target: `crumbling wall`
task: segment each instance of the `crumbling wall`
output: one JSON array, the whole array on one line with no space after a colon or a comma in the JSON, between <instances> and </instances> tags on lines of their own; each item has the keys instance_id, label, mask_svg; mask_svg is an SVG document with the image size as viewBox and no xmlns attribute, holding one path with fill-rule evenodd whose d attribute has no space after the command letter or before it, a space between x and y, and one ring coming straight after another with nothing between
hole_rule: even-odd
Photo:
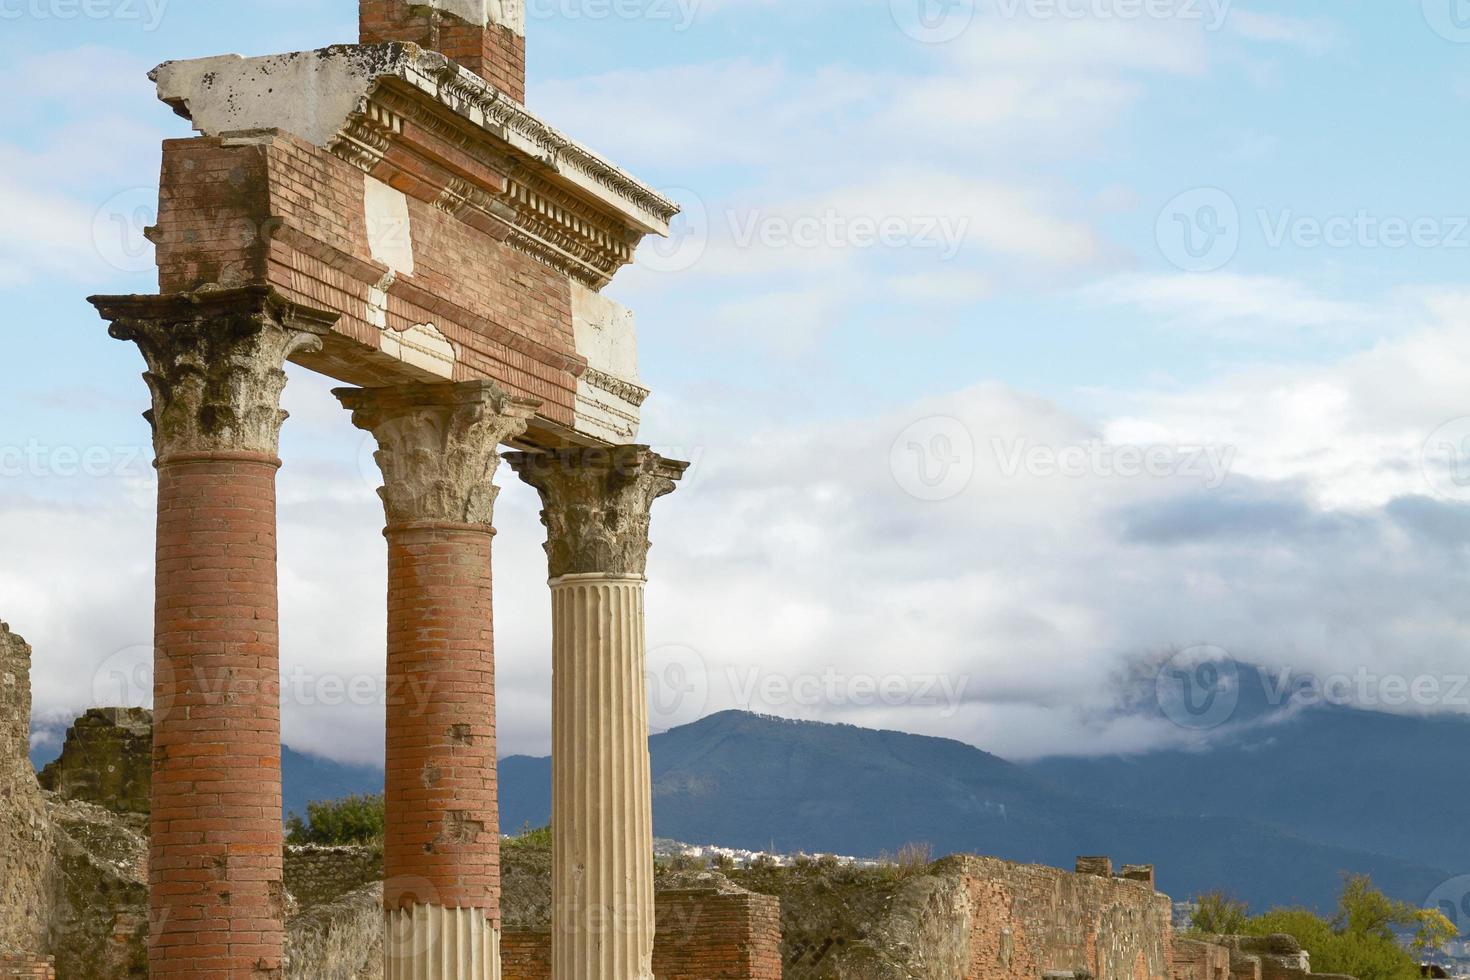
<instances>
[{"instance_id":1,"label":"crumbling wall","mask_svg":"<svg viewBox=\"0 0 1470 980\"><path fill-rule=\"evenodd\" d=\"M784 980L1013 980L1058 975L1092 976L1098 980L1170 980L1172 932L1170 903L1144 881L1071 873L1060 869L1017 865L988 858L952 857L925 868L849 868L810 863L798 868L754 869L733 875L745 887L782 897Z\"/></svg>"},{"instance_id":2,"label":"crumbling wall","mask_svg":"<svg viewBox=\"0 0 1470 980\"><path fill-rule=\"evenodd\" d=\"M1143 881L1092 874L1072 874L1055 868L1016 865L990 858L964 857L948 861L950 873L962 876L969 899L970 962L966 980L1007 980L1056 972L1087 973L1101 980L1168 980L1171 971L1172 903Z\"/></svg>"},{"instance_id":3,"label":"crumbling wall","mask_svg":"<svg viewBox=\"0 0 1470 980\"><path fill-rule=\"evenodd\" d=\"M76 720L68 730L61 755L40 773L39 779L43 788L63 798L96 804L116 812L145 814L149 812L152 762L152 712L142 708L93 708Z\"/></svg>"},{"instance_id":4,"label":"crumbling wall","mask_svg":"<svg viewBox=\"0 0 1470 980\"><path fill-rule=\"evenodd\" d=\"M656 882L656 936L653 963L655 980L782 980L779 899L741 889L723 875L711 872L664 872ZM505 980L551 980L551 927L549 851L515 846L506 849L506 880L516 885L506 891L505 917L506 927L502 942L502 972Z\"/></svg>"},{"instance_id":5,"label":"crumbling wall","mask_svg":"<svg viewBox=\"0 0 1470 980\"><path fill-rule=\"evenodd\" d=\"M331 904L348 895L383 881L383 855L380 847L346 846L289 845L285 851L284 880L287 891L302 908Z\"/></svg>"},{"instance_id":6,"label":"crumbling wall","mask_svg":"<svg viewBox=\"0 0 1470 980\"><path fill-rule=\"evenodd\" d=\"M148 847L146 815L114 812L94 804L52 796L49 801L55 844L55 870L50 931L59 980L143 980L147 979L148 899L147 871Z\"/></svg>"},{"instance_id":7,"label":"crumbling wall","mask_svg":"<svg viewBox=\"0 0 1470 980\"><path fill-rule=\"evenodd\" d=\"M653 963L655 980L782 980L780 900L741 889L722 875L703 872L662 881L656 897L657 927Z\"/></svg>"},{"instance_id":8,"label":"crumbling wall","mask_svg":"<svg viewBox=\"0 0 1470 980\"><path fill-rule=\"evenodd\" d=\"M39 968L39 958L46 950L50 900L49 882L53 848L51 833L41 789L29 760L31 704L30 678L31 648L4 623L0 621L0 954L12 958L11 971ZM37 974L15 972L11 975L30 976Z\"/></svg>"},{"instance_id":9,"label":"crumbling wall","mask_svg":"<svg viewBox=\"0 0 1470 980\"><path fill-rule=\"evenodd\" d=\"M1207 942L1179 937L1175 940L1173 949L1174 953L1173 980L1232 980L1230 949Z\"/></svg>"},{"instance_id":10,"label":"crumbling wall","mask_svg":"<svg viewBox=\"0 0 1470 980\"><path fill-rule=\"evenodd\" d=\"M1293 937L1285 934L1266 936L1200 936L1190 940L1180 940L1181 944L1205 945L1225 952L1229 962L1229 980L1303 980L1308 977L1317 980L1354 980L1341 975L1312 973L1309 955ZM1192 980L1194 978L1178 973L1176 967L1176 980Z\"/></svg>"}]
</instances>

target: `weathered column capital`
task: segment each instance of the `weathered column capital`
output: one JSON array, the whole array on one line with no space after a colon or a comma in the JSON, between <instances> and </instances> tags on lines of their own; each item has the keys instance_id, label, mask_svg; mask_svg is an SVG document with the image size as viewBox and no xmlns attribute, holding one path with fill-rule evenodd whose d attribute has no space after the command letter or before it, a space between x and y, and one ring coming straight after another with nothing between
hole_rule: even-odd
<instances>
[{"instance_id":1,"label":"weathered column capital","mask_svg":"<svg viewBox=\"0 0 1470 980\"><path fill-rule=\"evenodd\" d=\"M161 462L172 456L205 453L235 453L277 456L281 426L288 416L280 407L280 397L286 383L285 364L294 354L316 351L339 316L291 303L266 286L150 296L94 296L89 300L110 324L109 333L115 338L137 343L148 368L143 376L152 394L152 408L143 414L153 429L156 456Z\"/></svg>"},{"instance_id":2,"label":"weathered column capital","mask_svg":"<svg viewBox=\"0 0 1470 980\"><path fill-rule=\"evenodd\" d=\"M375 435L379 448L375 456L386 482L380 491L389 527L430 522L493 528L493 507L499 491L492 481L500 461L499 445L524 433L539 403L510 396L490 380L446 384L413 384L371 389L337 389L334 393L351 412L354 425Z\"/></svg>"},{"instance_id":3,"label":"weathered column capital","mask_svg":"<svg viewBox=\"0 0 1470 980\"><path fill-rule=\"evenodd\" d=\"M543 505L542 519L549 532L546 547L552 579L581 574L640 577L646 572L651 510L654 500L671 493L690 464L666 459L645 446L624 446L608 448L574 448L542 453L510 453L505 458L522 479L539 492Z\"/></svg>"}]
</instances>

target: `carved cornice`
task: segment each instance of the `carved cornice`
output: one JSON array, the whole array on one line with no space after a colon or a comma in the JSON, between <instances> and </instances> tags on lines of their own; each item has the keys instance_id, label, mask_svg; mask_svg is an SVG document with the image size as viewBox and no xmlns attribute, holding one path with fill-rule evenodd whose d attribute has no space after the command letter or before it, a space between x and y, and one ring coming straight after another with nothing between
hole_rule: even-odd
<instances>
[{"instance_id":1,"label":"carved cornice","mask_svg":"<svg viewBox=\"0 0 1470 980\"><path fill-rule=\"evenodd\" d=\"M402 134L403 119L390 110L369 100L364 100L359 114L352 117L327 149L366 173L371 173L383 160L395 137Z\"/></svg>"},{"instance_id":2,"label":"carved cornice","mask_svg":"<svg viewBox=\"0 0 1470 980\"><path fill-rule=\"evenodd\" d=\"M650 395L652 390L594 368L588 367L582 375L582 379L594 388L612 395L627 402L636 407L641 407Z\"/></svg>"},{"instance_id":3,"label":"carved cornice","mask_svg":"<svg viewBox=\"0 0 1470 980\"><path fill-rule=\"evenodd\" d=\"M419 159L414 178L437 174L444 185L433 205L446 213L467 220L475 216L495 227L504 227L503 243L596 289L602 289L622 267L632 262L638 235L631 234L622 220L535 172L531 166L487 145L483 132L442 107L386 85L366 99L360 111L374 120L396 120L396 129L376 124L365 134L355 121L330 148L333 153L370 173L382 163L388 147L396 142ZM443 153L421 143L423 133L454 148L500 177L499 185L477 183L446 168L441 162ZM402 134L405 119L422 132L410 140Z\"/></svg>"},{"instance_id":4,"label":"carved cornice","mask_svg":"<svg viewBox=\"0 0 1470 980\"><path fill-rule=\"evenodd\" d=\"M636 577L644 575L650 544L651 509L655 500L673 492L689 464L663 458L645 446L625 446L606 449L569 449L544 453L508 453L505 458L522 479L537 490L543 503L542 520L548 531L547 551L550 576L554 579L573 574L599 574Z\"/></svg>"},{"instance_id":5,"label":"carved cornice","mask_svg":"<svg viewBox=\"0 0 1470 980\"><path fill-rule=\"evenodd\" d=\"M144 414L153 429L156 455L162 462L174 455L200 453L278 454L280 430L288 414L280 409L280 396L286 384L285 363L294 355L318 351L338 316L288 302L266 286L157 296L96 296L89 300L109 323L112 337L136 343L149 370L143 375L152 395L152 408Z\"/></svg>"},{"instance_id":6,"label":"carved cornice","mask_svg":"<svg viewBox=\"0 0 1470 980\"><path fill-rule=\"evenodd\" d=\"M354 425L372 433L380 446L375 456L385 480L381 491L388 526L430 522L493 528L494 504L499 492L492 480L500 462L499 445L524 433L539 403L512 397L489 380L437 385L408 385L372 389L338 388L334 393L351 412Z\"/></svg>"}]
</instances>

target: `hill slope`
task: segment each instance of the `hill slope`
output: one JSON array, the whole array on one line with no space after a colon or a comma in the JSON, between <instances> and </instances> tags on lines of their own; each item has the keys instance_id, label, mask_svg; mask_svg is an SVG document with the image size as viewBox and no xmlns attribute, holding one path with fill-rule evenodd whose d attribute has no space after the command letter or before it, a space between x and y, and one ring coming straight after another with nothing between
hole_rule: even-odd
<instances>
[{"instance_id":1,"label":"hill slope","mask_svg":"<svg viewBox=\"0 0 1470 980\"><path fill-rule=\"evenodd\" d=\"M655 829L660 836L754 849L801 850L873 855L922 840L941 853L968 852L1069 867L1078 854L1111 854L1120 862L1158 864L1161 888L1178 897L1221 886L1258 905L1290 903L1331 906L1343 871L1368 872L1390 893L1418 901L1449 875L1432 866L1302 839L1245 818L1248 808L1214 816L1117 806L955 741L849 727L795 722L729 712L653 737ZM545 823L549 816L547 760L514 759L501 772L505 827Z\"/></svg>"},{"instance_id":2,"label":"hill slope","mask_svg":"<svg viewBox=\"0 0 1470 980\"><path fill-rule=\"evenodd\" d=\"M1451 866L1458 872L1470 871L1470 787L1457 777L1470 744L1470 722L1460 718L1408 717L1325 706L1243 728L1203 752L1165 751L1130 757L1048 759L1028 766L1030 774L1089 798L1164 812L1221 817L1244 813L1259 823L1349 849L1371 849L1412 862Z\"/></svg>"}]
</instances>

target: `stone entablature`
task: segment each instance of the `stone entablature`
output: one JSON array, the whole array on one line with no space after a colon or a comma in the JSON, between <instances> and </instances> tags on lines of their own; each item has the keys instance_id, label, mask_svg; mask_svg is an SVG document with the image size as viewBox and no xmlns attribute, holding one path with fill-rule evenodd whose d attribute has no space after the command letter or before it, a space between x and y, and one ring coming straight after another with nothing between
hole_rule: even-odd
<instances>
[{"instance_id":1,"label":"stone entablature","mask_svg":"<svg viewBox=\"0 0 1470 980\"><path fill-rule=\"evenodd\" d=\"M300 351L295 361L344 381L365 386L488 379L543 404L528 440L536 445L619 444L636 440L642 402L648 395L637 374L635 326L631 313L597 292L628 262L645 234L666 234L676 206L618 168L546 125L472 71L413 44L388 42L253 59L235 56L166 63L154 71L161 99L192 120L203 137L165 142L159 220L152 230L164 294L243 286L268 286L293 303L342 314L319 353Z\"/></svg>"},{"instance_id":2,"label":"stone entablature","mask_svg":"<svg viewBox=\"0 0 1470 980\"><path fill-rule=\"evenodd\" d=\"M435 145L407 126L419 125L458 146L469 156L500 167L523 163L531 171L521 181L539 183L532 174L550 180L544 187L581 192L602 205L602 221L619 220L628 232L666 234L679 206L608 161L549 125L480 77L438 53L405 42L374 45L337 45L314 51L253 58L234 55L166 62L152 72L160 99L191 120L196 130L209 137L261 129L282 129L321 147L358 142L367 155L385 157L388 146L400 144L415 155ZM547 219L575 231L575 216L546 215ZM505 189L500 181L481 181L483 189L499 194ZM402 95L414 90L428 99L406 101ZM373 132L373 139L362 141L354 133ZM595 238L593 228L582 232Z\"/></svg>"}]
</instances>

